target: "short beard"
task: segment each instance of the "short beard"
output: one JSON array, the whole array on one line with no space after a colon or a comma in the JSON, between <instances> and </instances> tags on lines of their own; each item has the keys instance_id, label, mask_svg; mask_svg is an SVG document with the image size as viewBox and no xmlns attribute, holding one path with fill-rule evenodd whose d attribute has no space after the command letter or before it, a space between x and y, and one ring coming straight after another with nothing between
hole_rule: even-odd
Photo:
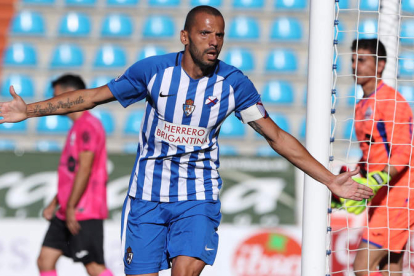
<instances>
[{"instance_id":1,"label":"short beard","mask_svg":"<svg viewBox=\"0 0 414 276\"><path fill-rule=\"evenodd\" d=\"M198 49L194 47L191 39L189 36L189 43L190 41L189 48L189 52L195 64L204 72L208 71L212 69L216 63L215 61L213 64L204 62L202 59L203 52L202 54Z\"/></svg>"}]
</instances>

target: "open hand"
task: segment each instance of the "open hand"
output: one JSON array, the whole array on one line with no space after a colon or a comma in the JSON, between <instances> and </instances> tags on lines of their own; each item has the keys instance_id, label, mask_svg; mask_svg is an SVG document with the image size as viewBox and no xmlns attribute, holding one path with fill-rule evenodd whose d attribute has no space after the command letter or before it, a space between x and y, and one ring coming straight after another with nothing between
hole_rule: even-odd
<instances>
[{"instance_id":1,"label":"open hand","mask_svg":"<svg viewBox=\"0 0 414 276\"><path fill-rule=\"evenodd\" d=\"M341 198L351 199L356 201L360 201L364 199L367 199L374 195L373 190L365 185L355 182L355 181L351 178L359 173L359 167L353 171L345 172L335 176L333 182L327 187L335 194Z\"/></svg>"},{"instance_id":2,"label":"open hand","mask_svg":"<svg viewBox=\"0 0 414 276\"><path fill-rule=\"evenodd\" d=\"M23 100L15 91L13 86L10 86L10 93L13 98L11 101L7 102L0 102L0 124L3 123L14 123L22 121L26 119L27 119L27 106L25 102Z\"/></svg>"},{"instance_id":3,"label":"open hand","mask_svg":"<svg viewBox=\"0 0 414 276\"><path fill-rule=\"evenodd\" d=\"M72 235L74 235L78 234L81 227L80 226L80 225L76 219L75 212L76 212L75 208L68 208L66 211L66 224L68 228Z\"/></svg>"}]
</instances>

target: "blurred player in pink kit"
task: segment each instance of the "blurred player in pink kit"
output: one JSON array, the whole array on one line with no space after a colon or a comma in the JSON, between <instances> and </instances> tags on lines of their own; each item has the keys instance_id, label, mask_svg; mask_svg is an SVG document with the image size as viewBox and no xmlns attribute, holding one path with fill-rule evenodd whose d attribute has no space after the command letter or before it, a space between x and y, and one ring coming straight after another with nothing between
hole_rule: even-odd
<instances>
[{"instance_id":1,"label":"blurred player in pink kit","mask_svg":"<svg viewBox=\"0 0 414 276\"><path fill-rule=\"evenodd\" d=\"M82 262L90 276L112 276L111 271L107 269L104 263L103 242L103 221L108 215L106 196L106 188L107 178L106 163L107 159L104 130L100 121L87 111L69 113L67 116L73 121L73 125L69 132L58 166L58 192L52 201L43 211L43 216L51 222L45 237L37 262L41 276L56 276L56 262L63 255L71 258L76 262ZM85 84L80 77L72 75L65 75L52 82L55 96L78 89L85 89ZM62 105L68 104L62 101Z\"/></svg>"}]
</instances>

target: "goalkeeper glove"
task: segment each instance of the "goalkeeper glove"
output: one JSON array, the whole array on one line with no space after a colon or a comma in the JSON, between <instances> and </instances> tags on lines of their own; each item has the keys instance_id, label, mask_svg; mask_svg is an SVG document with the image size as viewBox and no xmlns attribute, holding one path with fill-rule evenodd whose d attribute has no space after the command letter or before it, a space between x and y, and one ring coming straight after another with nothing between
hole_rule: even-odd
<instances>
[{"instance_id":1,"label":"goalkeeper glove","mask_svg":"<svg viewBox=\"0 0 414 276\"><path fill-rule=\"evenodd\" d=\"M386 172L379 171L375 171L368 174L367 178L357 177L352 179L356 182L365 185L369 187L373 190L374 196L375 196L379 189L384 185L388 184L391 178ZM371 201L372 197L367 201L366 199L359 201L351 200L340 198L342 204L345 208L347 212L356 214L357 215L361 213L365 210L367 203Z\"/></svg>"}]
</instances>

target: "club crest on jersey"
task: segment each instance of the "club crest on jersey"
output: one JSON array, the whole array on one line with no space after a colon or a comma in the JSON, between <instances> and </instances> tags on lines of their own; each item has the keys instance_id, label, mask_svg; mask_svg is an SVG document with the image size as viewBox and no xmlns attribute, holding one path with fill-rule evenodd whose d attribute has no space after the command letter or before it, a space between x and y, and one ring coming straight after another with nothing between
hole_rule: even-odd
<instances>
[{"instance_id":1,"label":"club crest on jersey","mask_svg":"<svg viewBox=\"0 0 414 276\"><path fill-rule=\"evenodd\" d=\"M365 114L365 119L370 119L372 115L373 111L372 113L372 108L369 106L366 111Z\"/></svg>"},{"instance_id":2,"label":"club crest on jersey","mask_svg":"<svg viewBox=\"0 0 414 276\"><path fill-rule=\"evenodd\" d=\"M185 103L184 105L183 103L183 108L184 112L186 115L187 116L191 115L195 109L195 105L193 105L194 101L191 99L187 99Z\"/></svg>"},{"instance_id":3,"label":"club crest on jersey","mask_svg":"<svg viewBox=\"0 0 414 276\"><path fill-rule=\"evenodd\" d=\"M218 101L217 97L213 96L210 96L206 99L205 104L208 105L209 107L213 107Z\"/></svg>"},{"instance_id":4,"label":"club crest on jersey","mask_svg":"<svg viewBox=\"0 0 414 276\"><path fill-rule=\"evenodd\" d=\"M128 246L127 251L125 254L125 258L127 263L130 264L132 262L133 254L131 247L129 247Z\"/></svg>"}]
</instances>

